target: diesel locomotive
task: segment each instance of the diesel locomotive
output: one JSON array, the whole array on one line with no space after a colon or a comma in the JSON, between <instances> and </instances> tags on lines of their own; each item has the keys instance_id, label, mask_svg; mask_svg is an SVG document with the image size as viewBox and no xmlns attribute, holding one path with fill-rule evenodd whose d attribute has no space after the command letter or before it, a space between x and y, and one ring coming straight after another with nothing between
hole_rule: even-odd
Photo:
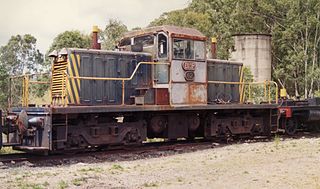
<instances>
[{"instance_id":1,"label":"diesel locomotive","mask_svg":"<svg viewBox=\"0 0 320 189\"><path fill-rule=\"evenodd\" d=\"M94 27L92 49L83 49L69 48L50 53L52 64L50 85L51 103L43 106L30 105L24 96L22 106L10 107L5 116L0 130L4 135L5 140L0 142L0 146L11 146L15 149L27 151L60 152L72 150L82 150L103 147L141 144L149 138L164 138L168 140L176 140L181 138L190 139L197 137L207 138L224 137L244 135L249 136L268 136L279 129L279 118L283 118L283 123L291 117L284 114L288 109L283 109L280 116L277 95L272 99L270 86L276 83L269 81L264 82L266 101L258 104L254 104L247 101L248 87L252 84L243 82L243 66L241 62L213 59L208 59L207 46L207 38L202 33L195 29L170 26L158 26L129 32L122 38L115 51L100 50L97 41L98 28ZM212 40L211 49L215 50L215 40Z\"/></svg>"}]
</instances>

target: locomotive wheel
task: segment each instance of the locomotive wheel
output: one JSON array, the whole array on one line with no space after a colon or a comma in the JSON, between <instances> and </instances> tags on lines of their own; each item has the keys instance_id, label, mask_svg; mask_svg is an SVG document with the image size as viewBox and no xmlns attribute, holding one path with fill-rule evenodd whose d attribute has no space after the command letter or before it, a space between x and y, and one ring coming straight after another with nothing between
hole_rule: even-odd
<instances>
[{"instance_id":1,"label":"locomotive wheel","mask_svg":"<svg viewBox=\"0 0 320 189\"><path fill-rule=\"evenodd\" d=\"M200 120L199 116L195 115L191 115L189 116L188 117L188 122L189 130L191 131L195 131L199 128L200 124Z\"/></svg>"},{"instance_id":2,"label":"locomotive wheel","mask_svg":"<svg viewBox=\"0 0 320 189\"><path fill-rule=\"evenodd\" d=\"M318 124L313 123L315 124L311 124L309 125L309 129L312 133L313 132L319 133L320 131L320 125Z\"/></svg>"},{"instance_id":3,"label":"locomotive wheel","mask_svg":"<svg viewBox=\"0 0 320 189\"><path fill-rule=\"evenodd\" d=\"M159 134L163 132L167 127L168 123L167 117L165 116L154 116L156 117L152 117L150 123L151 128L154 133Z\"/></svg>"},{"instance_id":4,"label":"locomotive wheel","mask_svg":"<svg viewBox=\"0 0 320 189\"><path fill-rule=\"evenodd\" d=\"M296 133L298 125L298 121L296 119L292 118L290 120L289 118L286 122L285 131L286 134L290 135L294 135Z\"/></svg>"}]
</instances>

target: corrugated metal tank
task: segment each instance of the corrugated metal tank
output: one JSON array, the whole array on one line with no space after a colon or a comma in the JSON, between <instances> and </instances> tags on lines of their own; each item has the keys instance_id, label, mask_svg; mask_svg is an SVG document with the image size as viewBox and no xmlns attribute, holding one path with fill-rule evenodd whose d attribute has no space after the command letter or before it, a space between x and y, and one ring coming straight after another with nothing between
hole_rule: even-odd
<instances>
[{"instance_id":1,"label":"corrugated metal tank","mask_svg":"<svg viewBox=\"0 0 320 189\"><path fill-rule=\"evenodd\" d=\"M244 66L250 67L252 73L255 81L260 81L271 80L271 60L272 62L271 55L271 35L267 34L238 34L234 36L234 40L235 44L231 54L231 60L240 61L244 63Z\"/></svg>"}]
</instances>

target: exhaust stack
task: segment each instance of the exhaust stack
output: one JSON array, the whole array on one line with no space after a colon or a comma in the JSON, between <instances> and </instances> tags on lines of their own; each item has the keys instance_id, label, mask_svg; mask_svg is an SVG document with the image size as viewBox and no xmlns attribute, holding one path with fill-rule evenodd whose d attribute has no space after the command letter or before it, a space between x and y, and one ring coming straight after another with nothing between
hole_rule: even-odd
<instances>
[{"instance_id":1,"label":"exhaust stack","mask_svg":"<svg viewBox=\"0 0 320 189\"><path fill-rule=\"evenodd\" d=\"M92 39L91 48L94 49L101 49L101 45L102 44L98 43L98 34L99 30L98 26L93 26L92 35Z\"/></svg>"},{"instance_id":2,"label":"exhaust stack","mask_svg":"<svg viewBox=\"0 0 320 189\"><path fill-rule=\"evenodd\" d=\"M216 53L217 49L217 39L214 37L212 37L211 40L211 57L212 59L216 59L217 57Z\"/></svg>"}]
</instances>

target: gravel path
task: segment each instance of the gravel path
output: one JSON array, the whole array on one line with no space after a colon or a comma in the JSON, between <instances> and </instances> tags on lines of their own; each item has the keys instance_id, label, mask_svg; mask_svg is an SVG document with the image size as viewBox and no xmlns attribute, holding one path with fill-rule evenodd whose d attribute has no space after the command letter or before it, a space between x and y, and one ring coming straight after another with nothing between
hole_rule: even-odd
<instances>
[{"instance_id":1,"label":"gravel path","mask_svg":"<svg viewBox=\"0 0 320 189\"><path fill-rule=\"evenodd\" d=\"M20 167L11 167L2 166L0 173L1 183L0 188L72 188L287 188L313 188L320 189L320 138L287 139L283 141L278 138L272 142L245 143L187 153L154 158L129 161L94 163L90 164L84 163L71 164L52 167L33 167L27 163Z\"/></svg>"}]
</instances>

